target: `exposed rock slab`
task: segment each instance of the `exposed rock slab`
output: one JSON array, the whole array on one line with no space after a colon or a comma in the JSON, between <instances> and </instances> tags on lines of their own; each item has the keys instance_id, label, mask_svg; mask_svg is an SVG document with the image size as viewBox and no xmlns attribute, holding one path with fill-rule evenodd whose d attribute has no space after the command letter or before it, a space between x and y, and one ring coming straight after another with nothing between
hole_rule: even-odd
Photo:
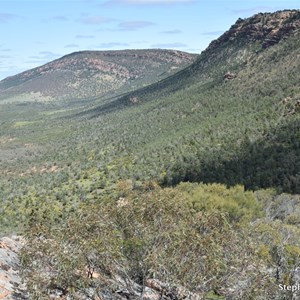
<instances>
[{"instance_id":1,"label":"exposed rock slab","mask_svg":"<svg viewBox=\"0 0 300 300\"><path fill-rule=\"evenodd\" d=\"M24 289L19 272L19 259L17 254L21 247L23 243L23 238L16 236L10 237L4 237L0 239L0 300L22 299L26 299Z\"/></svg>"}]
</instances>

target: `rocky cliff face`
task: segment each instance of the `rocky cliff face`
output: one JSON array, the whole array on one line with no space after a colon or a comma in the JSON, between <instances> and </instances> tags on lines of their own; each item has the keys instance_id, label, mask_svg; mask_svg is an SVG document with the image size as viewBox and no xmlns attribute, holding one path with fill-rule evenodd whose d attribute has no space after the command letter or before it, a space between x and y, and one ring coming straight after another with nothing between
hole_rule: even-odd
<instances>
[{"instance_id":1,"label":"rocky cliff face","mask_svg":"<svg viewBox=\"0 0 300 300\"><path fill-rule=\"evenodd\" d=\"M236 23L226 32L219 38L211 43L207 50L214 49L218 47L222 44L227 42L236 40L241 39L251 42L256 41L260 41L263 48L266 48L273 45L277 43L282 39L292 34L296 31L300 30L300 10L285 10L272 13L261 13L257 14L252 17L245 19L238 19Z\"/></svg>"},{"instance_id":2,"label":"rocky cliff face","mask_svg":"<svg viewBox=\"0 0 300 300\"><path fill-rule=\"evenodd\" d=\"M23 239L17 236L9 237L4 237L0 239L0 299L6 300L19 299L26 299L24 290L19 273L19 259L17 254L21 247L23 243Z\"/></svg>"}]
</instances>

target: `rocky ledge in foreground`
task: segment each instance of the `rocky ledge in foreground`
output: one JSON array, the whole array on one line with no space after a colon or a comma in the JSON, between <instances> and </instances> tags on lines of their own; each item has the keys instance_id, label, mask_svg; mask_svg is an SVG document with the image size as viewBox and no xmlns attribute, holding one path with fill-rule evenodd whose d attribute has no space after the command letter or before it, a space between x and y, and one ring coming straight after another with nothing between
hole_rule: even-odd
<instances>
[{"instance_id":1,"label":"rocky ledge in foreground","mask_svg":"<svg viewBox=\"0 0 300 300\"><path fill-rule=\"evenodd\" d=\"M141 295L144 300L155 300L164 299L168 300L175 299L180 299L199 300L201 298L181 287L170 286L155 279L150 279L145 282L144 288L136 283L131 282L129 290L128 287L128 281L127 283L121 278L117 276L113 281L117 288L114 293L110 293L107 291L100 291L97 293L93 288L85 289L76 293L76 299L85 300L96 300L101 299L110 300L141 299ZM20 274L20 263L18 255L21 248L24 244L24 239L19 236L13 236L11 237L4 237L0 238L0 300L24 300L28 299L24 283L23 284ZM70 300L74 298L60 293L62 291L57 290L49 291L49 299L61 299Z\"/></svg>"},{"instance_id":2,"label":"rocky ledge in foreground","mask_svg":"<svg viewBox=\"0 0 300 300\"><path fill-rule=\"evenodd\" d=\"M21 278L19 274L19 261L17 253L22 246L23 242L22 237L14 236L9 238L7 237L0 238L0 300L22 299L26 299L24 290L24 286L22 284Z\"/></svg>"}]
</instances>

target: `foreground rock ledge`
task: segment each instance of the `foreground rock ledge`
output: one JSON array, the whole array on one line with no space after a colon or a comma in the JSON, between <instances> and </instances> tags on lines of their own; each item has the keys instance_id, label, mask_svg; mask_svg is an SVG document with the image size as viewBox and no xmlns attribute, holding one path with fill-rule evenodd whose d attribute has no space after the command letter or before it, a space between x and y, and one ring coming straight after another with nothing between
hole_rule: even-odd
<instances>
[{"instance_id":1,"label":"foreground rock ledge","mask_svg":"<svg viewBox=\"0 0 300 300\"><path fill-rule=\"evenodd\" d=\"M10 300L11 299L26 299L24 289L19 272L19 259L17 254L22 246L24 241L21 237L17 236L13 236L11 237L4 237L0 238L0 299Z\"/></svg>"},{"instance_id":2,"label":"foreground rock ledge","mask_svg":"<svg viewBox=\"0 0 300 300\"><path fill-rule=\"evenodd\" d=\"M20 263L18 253L21 248L24 244L24 238L17 236L10 237L4 237L0 238L0 300L16 300L14 299L22 300L28 299L25 286L20 275ZM201 298L193 294L181 287L171 287L155 279L148 279L145 285L142 298L146 300L173 299L180 299L199 300ZM88 299L109 299L113 300L118 299L141 299L141 295L142 287L132 282L134 288L131 292L125 288L126 284L122 278L119 278L114 281L120 288L116 290L114 294L98 296L92 295L95 291L91 290L79 291L77 299L87 300ZM73 299L68 296L59 295L56 290L49 294L49 299ZM89 297L88 292L92 293Z\"/></svg>"}]
</instances>

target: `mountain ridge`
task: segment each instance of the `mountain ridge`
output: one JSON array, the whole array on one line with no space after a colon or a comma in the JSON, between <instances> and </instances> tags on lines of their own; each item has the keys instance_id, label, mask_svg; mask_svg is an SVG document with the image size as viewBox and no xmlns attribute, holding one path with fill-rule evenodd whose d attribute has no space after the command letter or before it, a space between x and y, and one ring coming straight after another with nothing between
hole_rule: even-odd
<instances>
[{"instance_id":1,"label":"mountain ridge","mask_svg":"<svg viewBox=\"0 0 300 300\"><path fill-rule=\"evenodd\" d=\"M260 41L262 44L262 48L266 48L279 42L281 39L286 37L300 29L300 10L283 10L281 11L277 11L273 13L259 13L255 15L245 19L239 18L233 26L227 31L217 39L211 42L209 46L205 51L208 51L217 47L221 44L236 39L242 38L252 42L255 41Z\"/></svg>"},{"instance_id":2,"label":"mountain ridge","mask_svg":"<svg viewBox=\"0 0 300 300\"><path fill-rule=\"evenodd\" d=\"M74 52L38 67L34 68L4 79L0 83L0 90L5 97L11 97L15 95L38 93L51 98L74 99L93 97L99 97L110 93L114 94L118 89L122 92L134 89L140 86L147 85L163 78L190 64L197 55L175 50L155 49L146 49L144 50L125 50L103 51L84 51Z\"/></svg>"},{"instance_id":3,"label":"mountain ridge","mask_svg":"<svg viewBox=\"0 0 300 300\"><path fill-rule=\"evenodd\" d=\"M300 33L300 10L283 10L272 13L259 13L251 17L243 19L239 18L234 25L217 39L212 41L209 45L198 57L193 63L177 73L166 78L149 86L141 88L128 94L116 101L123 104L127 103L131 104L130 98L135 97L141 102L164 95L189 86L198 82L205 84L216 83L222 83L226 78L226 74L232 73L236 77L236 73L242 69L254 59L258 57L259 53L267 50L284 40L296 35ZM160 91L157 93L153 92Z\"/></svg>"}]
</instances>

